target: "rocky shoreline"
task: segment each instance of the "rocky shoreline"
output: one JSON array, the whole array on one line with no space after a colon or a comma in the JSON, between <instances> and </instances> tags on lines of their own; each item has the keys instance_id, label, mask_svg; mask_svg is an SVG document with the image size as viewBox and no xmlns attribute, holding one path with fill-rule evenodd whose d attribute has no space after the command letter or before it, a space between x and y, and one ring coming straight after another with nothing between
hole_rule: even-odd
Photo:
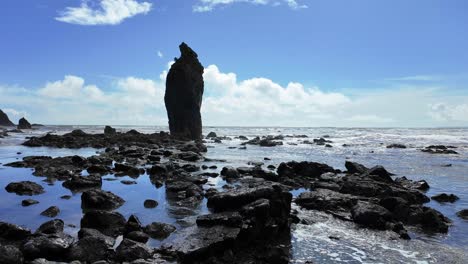
<instances>
[{"instance_id":1,"label":"rocky shoreline","mask_svg":"<svg viewBox=\"0 0 468 264\"><path fill-rule=\"evenodd\" d=\"M64 222L60 219L60 209L53 205L44 213L54 219L43 224L35 232L10 223L0 223L0 263L47 263L51 261L84 263L288 263L290 255L290 239L291 229L294 224L304 222L290 206L294 203L305 209L323 211L341 220L353 222L364 228L393 231L400 239L411 239L407 231L408 226L417 228L424 232L448 232L451 221L439 212L423 205L431 200L424 193L430 187L424 180L414 181L393 175L381 166L370 168L347 160L344 172L322 163L287 161L264 170L261 163L253 163L246 167L222 166L222 160L218 161L222 169L220 174L207 172L200 165L208 148L200 141L180 141L165 133L143 134L133 130L126 133L119 133L107 126L103 134L88 134L79 130L60 136L48 134L42 137L32 137L23 144L32 147L44 146L66 148L92 147L102 149L98 154L89 157L73 156L55 158L44 156L24 157L22 161L10 163L4 166L33 169L33 175L46 178L48 182L60 181L64 187L80 193L83 212L80 231L77 238L64 233ZM112 193L101 189L103 175L128 175L133 178L148 177L156 187L164 186L168 201L182 211L199 206L205 198L211 214L197 215L195 223L179 230L173 225L159 222L143 225L135 215L126 218L116 210L127 201ZM33 195L43 193L44 189L39 185L28 181L11 183L4 187L7 191L21 195ZM220 190L205 185L209 177L220 177L230 183ZM432 198L441 202L456 202L456 196L445 194ZM155 248L146 245L149 238L162 240L162 246ZM293 200L290 190L303 188L308 189ZM166 201L144 200L140 203L150 206L155 206ZM34 204L35 199L26 199L23 206ZM220 138L210 135L209 140Z\"/></svg>"}]
</instances>

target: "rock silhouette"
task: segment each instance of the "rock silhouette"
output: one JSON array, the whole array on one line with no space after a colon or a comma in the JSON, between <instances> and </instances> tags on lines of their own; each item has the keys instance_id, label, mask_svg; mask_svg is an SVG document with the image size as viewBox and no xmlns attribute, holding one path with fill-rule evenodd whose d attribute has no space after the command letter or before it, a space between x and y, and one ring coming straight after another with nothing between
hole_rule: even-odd
<instances>
[{"instance_id":1,"label":"rock silhouette","mask_svg":"<svg viewBox=\"0 0 468 264\"><path fill-rule=\"evenodd\" d=\"M181 53L181 57L175 60L167 76L165 96L165 103L168 115L170 132L175 137L194 140L201 139L202 135L202 121L200 111L204 89L203 73L204 68L198 59L198 56L187 44L183 43L179 47Z\"/></svg>"},{"instance_id":2,"label":"rock silhouette","mask_svg":"<svg viewBox=\"0 0 468 264\"><path fill-rule=\"evenodd\" d=\"M1 110L0 111L0 126L14 126L14 125L9 119L7 115Z\"/></svg>"},{"instance_id":3,"label":"rock silhouette","mask_svg":"<svg viewBox=\"0 0 468 264\"><path fill-rule=\"evenodd\" d=\"M32 126L31 125L24 117L19 120L17 128L20 129L31 129Z\"/></svg>"}]
</instances>

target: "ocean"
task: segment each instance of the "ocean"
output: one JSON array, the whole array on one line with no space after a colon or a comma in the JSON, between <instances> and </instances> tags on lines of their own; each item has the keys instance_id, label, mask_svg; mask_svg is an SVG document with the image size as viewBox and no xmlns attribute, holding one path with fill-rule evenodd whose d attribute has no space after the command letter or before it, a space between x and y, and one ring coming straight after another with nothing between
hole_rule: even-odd
<instances>
[{"instance_id":1,"label":"ocean","mask_svg":"<svg viewBox=\"0 0 468 264\"><path fill-rule=\"evenodd\" d=\"M345 160L355 161L369 167L381 165L394 174L414 180L426 180L431 187L426 194L430 196L444 192L456 194L461 199L454 203L441 204L432 201L427 205L440 211L454 222L447 234L429 234L408 227L412 240L395 239L391 232L362 229L351 223L335 219L329 215L317 211L303 210L293 204L294 209L298 210L301 219L306 219L307 223L293 226L291 241L292 263L304 263L309 260L315 263L466 263L468 246L468 222L456 216L456 212L468 208L468 128L296 128L274 127L204 127L204 135L213 131L219 136L233 137L220 143L207 142L208 150L205 157L215 159L223 159L227 162L200 162L199 165L218 166L211 172L218 172L225 166L246 166L248 162L264 162L264 167L288 161L311 161L325 163L337 169L344 169ZM74 193L62 187L61 182L43 182L44 178L33 176L31 169L5 167L4 164L32 155L64 156L71 155L91 156L102 150L89 148L74 150L42 147L32 148L21 146L27 137L43 135L50 132L62 135L74 129L81 129L89 133L102 133L104 126L46 126L23 133L10 133L10 137L0 138L0 207L0 220L22 225L34 229L49 219L39 214L53 204L61 209L59 217L67 223L66 232L77 235L82 215L80 193ZM196 215L209 213L205 201L190 215L180 215L165 198L165 188L152 185L146 174L136 179L107 175L102 187L124 198L127 202L117 210L127 217L135 213L145 225L156 220L173 224L179 229L193 224ZM4 188L9 182L31 180L44 186L46 193L33 197L41 203L28 207L21 207L21 201L29 197L7 193ZM269 147L249 146L245 149L239 149L241 140L233 138L242 135L249 138L266 135L305 135L309 138L285 137L283 146ZM426 146L439 144L455 146L459 155L428 154L420 150ZM144 133L167 131L167 127L143 127L115 126L119 132L134 129ZM332 148L311 144L303 144L303 141L324 136L331 141ZM156 209L146 210L141 202L145 199L155 199L160 203ZM209 179L207 185L221 189L226 182L219 177ZM406 149L390 149L385 146L396 143L407 145ZM123 185L120 180L136 180L136 185ZM149 245L158 246L162 241L151 240ZM291 192L296 196L305 190L299 189ZM64 195L72 195L70 200L59 199Z\"/></svg>"}]
</instances>

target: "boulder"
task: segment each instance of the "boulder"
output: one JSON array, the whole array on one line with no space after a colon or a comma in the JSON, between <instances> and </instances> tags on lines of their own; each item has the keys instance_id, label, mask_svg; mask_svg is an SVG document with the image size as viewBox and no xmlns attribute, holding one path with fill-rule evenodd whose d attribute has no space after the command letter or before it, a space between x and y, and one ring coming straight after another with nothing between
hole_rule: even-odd
<instances>
[{"instance_id":1,"label":"boulder","mask_svg":"<svg viewBox=\"0 0 468 264\"><path fill-rule=\"evenodd\" d=\"M52 206L48 208L42 212L41 211L41 215L53 218L54 217L55 217L60 213L60 209L56 206Z\"/></svg>"},{"instance_id":2,"label":"boulder","mask_svg":"<svg viewBox=\"0 0 468 264\"><path fill-rule=\"evenodd\" d=\"M12 224L4 222L0 222L0 238L8 240L22 240L26 238L31 235L31 231L30 230L17 225Z\"/></svg>"},{"instance_id":3,"label":"boulder","mask_svg":"<svg viewBox=\"0 0 468 264\"><path fill-rule=\"evenodd\" d=\"M148 199L144 201L144 207L147 208L154 208L158 206L158 202L156 200Z\"/></svg>"},{"instance_id":4,"label":"boulder","mask_svg":"<svg viewBox=\"0 0 468 264\"><path fill-rule=\"evenodd\" d=\"M232 179L239 178L239 172L235 168L231 166L226 166L228 167L223 167L220 174L225 177L228 178Z\"/></svg>"},{"instance_id":5,"label":"boulder","mask_svg":"<svg viewBox=\"0 0 468 264\"><path fill-rule=\"evenodd\" d=\"M85 209L111 210L113 210L119 207L125 203L125 200L109 191L104 191L100 189L94 189L83 192L81 197L82 203L82 208Z\"/></svg>"},{"instance_id":6,"label":"boulder","mask_svg":"<svg viewBox=\"0 0 468 264\"><path fill-rule=\"evenodd\" d=\"M85 176L87 177L81 176L73 176L68 180L67 180L62 184L64 187L74 191L79 190L91 188L96 188L101 187L102 183L102 179L101 177L93 176Z\"/></svg>"},{"instance_id":7,"label":"boulder","mask_svg":"<svg viewBox=\"0 0 468 264\"><path fill-rule=\"evenodd\" d=\"M176 58L170 69L166 79L165 103L168 115L169 123L169 128L172 136L189 139L197 140L202 138L202 122L200 110L202 102L202 98L204 90L204 85L203 76L204 68L198 60L198 56L187 44L183 43L179 47L181 54L181 58Z\"/></svg>"},{"instance_id":8,"label":"boulder","mask_svg":"<svg viewBox=\"0 0 468 264\"><path fill-rule=\"evenodd\" d=\"M32 127L30 123L29 123L24 117L19 120L17 128L20 129L31 129Z\"/></svg>"},{"instance_id":9,"label":"boulder","mask_svg":"<svg viewBox=\"0 0 468 264\"><path fill-rule=\"evenodd\" d=\"M353 196L326 189L316 189L311 192L303 192L296 198L295 203L304 208L309 209L320 210L324 211L329 210L335 211L344 210L349 210L357 203L357 199Z\"/></svg>"},{"instance_id":10,"label":"boulder","mask_svg":"<svg viewBox=\"0 0 468 264\"><path fill-rule=\"evenodd\" d=\"M468 209L464 209L460 211L459 211L456 213L458 217L459 217L465 220L468 220Z\"/></svg>"},{"instance_id":11,"label":"boulder","mask_svg":"<svg viewBox=\"0 0 468 264\"><path fill-rule=\"evenodd\" d=\"M460 199L459 198L459 197L453 194L450 194L442 193L431 197L431 199L436 201L440 203L453 203Z\"/></svg>"},{"instance_id":12,"label":"boulder","mask_svg":"<svg viewBox=\"0 0 468 264\"><path fill-rule=\"evenodd\" d=\"M348 173L354 174L355 173L362 174L367 172L368 170L368 168L361 164L355 162L347 161L345 163L346 170L347 168Z\"/></svg>"},{"instance_id":13,"label":"boulder","mask_svg":"<svg viewBox=\"0 0 468 264\"><path fill-rule=\"evenodd\" d=\"M158 239L161 240L166 238L172 233L176 230L176 227L172 225L164 223L154 222L144 227L144 232L154 239Z\"/></svg>"},{"instance_id":14,"label":"boulder","mask_svg":"<svg viewBox=\"0 0 468 264\"><path fill-rule=\"evenodd\" d=\"M222 213L217 213L205 215L198 216L196 222L198 226L207 227L218 225L233 227L241 227L242 223L243 223L242 218L242 216L237 212L220 212Z\"/></svg>"},{"instance_id":15,"label":"boulder","mask_svg":"<svg viewBox=\"0 0 468 264\"><path fill-rule=\"evenodd\" d=\"M129 239L123 239L123 240L118 247L117 247L115 256L116 260L120 263L132 261L139 259L146 259L151 257L152 255L152 251L149 247L142 243L137 242Z\"/></svg>"},{"instance_id":16,"label":"boulder","mask_svg":"<svg viewBox=\"0 0 468 264\"><path fill-rule=\"evenodd\" d=\"M24 260L22 252L16 247L11 245L4 245L0 244L0 263L11 264L23 264Z\"/></svg>"},{"instance_id":17,"label":"boulder","mask_svg":"<svg viewBox=\"0 0 468 264\"><path fill-rule=\"evenodd\" d=\"M352 209L351 212L353 220L357 223L364 226L377 229L382 229L382 230L387 228L387 222L392 221L392 216L390 212L385 208L379 205L367 202L363 202L359 201Z\"/></svg>"},{"instance_id":18,"label":"boulder","mask_svg":"<svg viewBox=\"0 0 468 264\"><path fill-rule=\"evenodd\" d=\"M21 205L25 207L30 206L36 204L40 203L39 202L39 201L32 199L27 199L23 200L21 204L23 204Z\"/></svg>"},{"instance_id":19,"label":"boulder","mask_svg":"<svg viewBox=\"0 0 468 264\"><path fill-rule=\"evenodd\" d=\"M44 193L44 188L40 185L34 182L28 181L23 181L19 182L13 182L9 184L5 187L6 191L10 193L14 192L18 195L36 195Z\"/></svg>"},{"instance_id":20,"label":"boulder","mask_svg":"<svg viewBox=\"0 0 468 264\"><path fill-rule=\"evenodd\" d=\"M110 135L115 135L116 133L116 129L111 127L112 126L105 126L104 133L104 134L109 136Z\"/></svg>"},{"instance_id":21,"label":"boulder","mask_svg":"<svg viewBox=\"0 0 468 264\"><path fill-rule=\"evenodd\" d=\"M58 261L66 259L66 254L69 247L74 241L72 237L68 235L63 233L57 234L42 234L28 238L23 245L23 253L26 259L46 258L48 260Z\"/></svg>"},{"instance_id":22,"label":"boulder","mask_svg":"<svg viewBox=\"0 0 468 264\"><path fill-rule=\"evenodd\" d=\"M101 232L106 235L110 236L115 237L123 233L125 226L126 222L125 218L121 214L117 212L97 211L90 211L86 212L81 220L81 228L90 228L95 229Z\"/></svg>"},{"instance_id":23,"label":"boulder","mask_svg":"<svg viewBox=\"0 0 468 264\"><path fill-rule=\"evenodd\" d=\"M63 220L59 219L53 219L55 220L48 221L42 224L36 231L36 233L50 234L59 233L63 232L64 228L64 224Z\"/></svg>"},{"instance_id":24,"label":"boulder","mask_svg":"<svg viewBox=\"0 0 468 264\"><path fill-rule=\"evenodd\" d=\"M9 119L7 115L0 109L0 126L15 126Z\"/></svg>"},{"instance_id":25,"label":"boulder","mask_svg":"<svg viewBox=\"0 0 468 264\"><path fill-rule=\"evenodd\" d=\"M206 137L207 139L212 138L217 138L217 134L214 132L210 132Z\"/></svg>"}]
</instances>

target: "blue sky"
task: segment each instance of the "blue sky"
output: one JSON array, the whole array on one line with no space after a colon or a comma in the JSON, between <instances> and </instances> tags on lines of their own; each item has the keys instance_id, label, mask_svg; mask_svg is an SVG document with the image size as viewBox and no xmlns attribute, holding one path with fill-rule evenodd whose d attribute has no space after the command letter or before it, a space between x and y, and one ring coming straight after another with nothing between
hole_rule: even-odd
<instances>
[{"instance_id":1,"label":"blue sky","mask_svg":"<svg viewBox=\"0 0 468 264\"><path fill-rule=\"evenodd\" d=\"M184 40L195 50L206 69L206 91L203 108L204 124L209 125L353 126L465 126L468 122L468 27L468 2L423 0L389 1L362 0L350 1L318 0L92 0L3 0L0 17L0 108L5 108L14 120L24 114L34 122L90 124L167 124L162 97L164 90L164 72L173 58L179 56L178 45Z\"/></svg>"}]
</instances>

